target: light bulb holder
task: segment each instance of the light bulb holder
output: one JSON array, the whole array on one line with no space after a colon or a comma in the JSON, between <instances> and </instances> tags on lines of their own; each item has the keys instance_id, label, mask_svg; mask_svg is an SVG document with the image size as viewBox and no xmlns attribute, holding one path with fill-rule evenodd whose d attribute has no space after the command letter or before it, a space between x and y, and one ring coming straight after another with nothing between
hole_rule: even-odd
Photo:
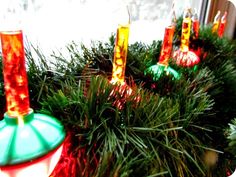
<instances>
[{"instance_id":1,"label":"light bulb holder","mask_svg":"<svg viewBox=\"0 0 236 177\"><path fill-rule=\"evenodd\" d=\"M190 50L186 51L182 51L180 48L179 50L175 51L173 55L173 61L175 61L175 63L179 66L191 68L194 67L199 64L200 60L199 56L194 52Z\"/></svg>"},{"instance_id":2,"label":"light bulb holder","mask_svg":"<svg viewBox=\"0 0 236 177\"><path fill-rule=\"evenodd\" d=\"M168 65L164 65L160 63L155 64L157 65L153 65L146 69L144 73L145 75L149 74L152 75L152 79L155 81L159 80L162 76L167 75L171 75L173 78L174 79L178 80L181 77L179 73L169 66Z\"/></svg>"},{"instance_id":3,"label":"light bulb holder","mask_svg":"<svg viewBox=\"0 0 236 177\"><path fill-rule=\"evenodd\" d=\"M61 123L55 118L44 114L35 113L31 108L28 114L20 117L10 117L6 112L4 115L4 119L0 123L0 145L1 149L0 158L0 169L6 167L6 166L19 165L23 163L31 162L35 160L44 156L53 151L62 145L65 138L65 132L63 127Z\"/></svg>"}]
</instances>

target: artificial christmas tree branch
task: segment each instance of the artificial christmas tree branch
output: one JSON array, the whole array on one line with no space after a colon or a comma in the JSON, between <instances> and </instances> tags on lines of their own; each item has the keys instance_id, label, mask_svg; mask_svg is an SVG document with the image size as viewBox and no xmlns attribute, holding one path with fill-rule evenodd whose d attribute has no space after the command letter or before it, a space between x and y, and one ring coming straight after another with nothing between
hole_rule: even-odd
<instances>
[{"instance_id":1,"label":"artificial christmas tree branch","mask_svg":"<svg viewBox=\"0 0 236 177\"><path fill-rule=\"evenodd\" d=\"M26 49L28 79L30 92L31 104L36 111L53 115L62 121L68 132L67 145L60 163L52 175L56 177L75 176L187 176L225 176L225 168L234 168L233 163L228 164L233 158L233 154L226 149L228 142L223 131L236 115L235 106L236 89L235 64L235 44L225 38L221 38L211 33L211 28L201 28L197 41L190 38L190 48L199 49L201 62L195 71L191 68L180 68L170 61L169 65L182 74L180 80L174 80L167 75L162 77L157 81L153 81L149 75L144 75L144 70L155 63L160 53L162 41L154 41L149 45L138 42L129 46L128 51L125 82L132 88L132 94L126 98L118 92L113 92L120 89L118 85L111 85L109 81L111 77L113 52L115 39L113 34L107 43L95 42L89 47L73 42L66 47L69 55L54 52L52 56L55 60L50 61L38 48L33 46L33 50ZM178 46L180 39L181 18L177 23L175 36L174 47ZM3 84L0 84L0 97L4 100ZM216 158L211 162L206 160L209 154ZM122 101L122 109L117 108L116 103ZM1 101L1 115L5 109ZM36 51L36 56L32 54Z\"/></svg>"}]
</instances>

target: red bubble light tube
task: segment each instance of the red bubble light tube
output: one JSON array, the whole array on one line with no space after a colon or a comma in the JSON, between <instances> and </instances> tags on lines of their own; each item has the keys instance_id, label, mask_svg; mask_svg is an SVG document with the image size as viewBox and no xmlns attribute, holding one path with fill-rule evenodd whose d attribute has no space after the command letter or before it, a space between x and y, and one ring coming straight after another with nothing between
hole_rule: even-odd
<instances>
[{"instance_id":1,"label":"red bubble light tube","mask_svg":"<svg viewBox=\"0 0 236 177\"><path fill-rule=\"evenodd\" d=\"M169 60L171 56L172 52L172 48L173 38L175 30L176 22L176 18L174 8L174 2L172 5L172 10L170 16L171 14L171 19L170 23L165 29L164 37L160 54L159 59L159 60L157 63L157 64L151 66L144 71L144 74L151 74L154 81L157 81L164 73L167 75L171 74L172 75L174 79L179 79L180 77L179 73L177 72L169 66Z\"/></svg>"},{"instance_id":2,"label":"red bubble light tube","mask_svg":"<svg viewBox=\"0 0 236 177\"><path fill-rule=\"evenodd\" d=\"M226 23L227 19L226 21L227 16L227 12L226 10L220 21L220 23L218 31L218 35L219 37L223 37L225 29Z\"/></svg>"},{"instance_id":3,"label":"red bubble light tube","mask_svg":"<svg viewBox=\"0 0 236 177\"><path fill-rule=\"evenodd\" d=\"M193 33L193 37L194 39L198 39L199 35L199 30L200 26L199 19L197 13L195 13L193 17L192 22L193 26L192 24Z\"/></svg>"},{"instance_id":4,"label":"red bubble light tube","mask_svg":"<svg viewBox=\"0 0 236 177\"><path fill-rule=\"evenodd\" d=\"M28 84L25 65L25 57L23 42L23 38L22 31L15 31L11 32L1 32L2 49L3 59L3 68L4 82L6 98L7 110L8 115L12 117L16 117L23 116L29 113L29 101Z\"/></svg>"},{"instance_id":5,"label":"red bubble light tube","mask_svg":"<svg viewBox=\"0 0 236 177\"><path fill-rule=\"evenodd\" d=\"M4 119L0 121L0 145L1 149L0 158L0 177L27 177L31 176L38 177L48 177L56 165L60 157L63 146L63 142L65 137L65 133L64 128L59 121L55 118L47 115L34 113L29 104L28 82L25 64L25 57L23 41L23 35L21 30L16 31L6 31L0 32L2 49L4 83L6 98L7 110L4 115Z\"/></svg>"},{"instance_id":6,"label":"red bubble light tube","mask_svg":"<svg viewBox=\"0 0 236 177\"><path fill-rule=\"evenodd\" d=\"M165 28L164 38L161 50L161 55L160 53L159 61L158 63L163 65L168 66L170 55L171 57L172 47L173 39L175 28L175 27L176 26L172 25Z\"/></svg>"},{"instance_id":7,"label":"red bubble light tube","mask_svg":"<svg viewBox=\"0 0 236 177\"><path fill-rule=\"evenodd\" d=\"M155 81L159 79L163 74L164 73L167 75L171 74L175 79L179 79L180 77L179 73L169 66L169 61L172 51L172 47L173 37L175 29L175 26L173 25L166 27L165 30L164 38L161 50L161 53L159 58L159 62L155 65L153 65L148 68L144 71L145 74L149 74L148 73L152 75L152 79Z\"/></svg>"},{"instance_id":8,"label":"red bubble light tube","mask_svg":"<svg viewBox=\"0 0 236 177\"><path fill-rule=\"evenodd\" d=\"M173 58L176 62L176 64L185 67L192 67L199 63L200 62L200 58L193 52L189 50L190 34L192 20L191 22L191 14L190 9L186 9L184 15L182 26L181 41L180 49L174 52L173 57Z\"/></svg>"}]
</instances>

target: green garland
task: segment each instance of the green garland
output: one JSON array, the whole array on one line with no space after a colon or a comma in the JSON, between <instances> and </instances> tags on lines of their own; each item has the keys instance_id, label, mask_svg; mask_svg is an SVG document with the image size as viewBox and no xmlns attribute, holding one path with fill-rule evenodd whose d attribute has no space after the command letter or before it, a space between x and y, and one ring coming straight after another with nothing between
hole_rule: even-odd
<instances>
[{"instance_id":1,"label":"green garland","mask_svg":"<svg viewBox=\"0 0 236 177\"><path fill-rule=\"evenodd\" d=\"M31 107L36 111L53 115L61 120L72 137L73 148L69 149L77 160L76 172L67 171L64 175L59 175L63 169L57 169L52 176L82 176L86 174L90 176L188 176L226 176L226 170L233 171L235 167L234 156L235 152L229 151L227 136L225 132L230 122L236 117L236 83L235 56L236 45L231 41L225 38L221 39L211 33L210 27L201 28L199 40L191 40L191 48L201 50L201 62L196 70L189 68L180 68L171 61L170 66L183 75L179 80L174 80L169 76L164 76L155 82L150 75L144 75L144 70L157 62L161 46L161 41L154 41L150 46L139 42L129 46L126 71L126 81L132 89L132 94L128 97L119 93L120 86L108 83L111 76L114 44L115 39L113 34L107 43L94 42L89 49L83 45L78 45L74 42L67 46L71 58L66 58L61 54L53 53L54 61L49 64L46 57L42 54L38 48L32 47L38 58L33 58L32 51L27 48L26 53L28 68L28 75L31 103ZM177 47L180 40L179 25L176 32L174 46ZM0 94L1 100L5 100L3 88L3 80L1 75ZM0 102L1 115L5 110L5 101ZM124 109L118 109L116 105L121 99ZM77 156L82 149L86 155Z\"/></svg>"}]
</instances>

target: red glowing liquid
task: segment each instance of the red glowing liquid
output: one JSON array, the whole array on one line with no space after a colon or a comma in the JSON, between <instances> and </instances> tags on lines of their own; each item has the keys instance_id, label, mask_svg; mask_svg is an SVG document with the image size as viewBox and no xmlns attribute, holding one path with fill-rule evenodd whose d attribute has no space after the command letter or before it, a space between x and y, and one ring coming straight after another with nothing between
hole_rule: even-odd
<instances>
[{"instance_id":1,"label":"red glowing liquid","mask_svg":"<svg viewBox=\"0 0 236 177\"><path fill-rule=\"evenodd\" d=\"M200 21L197 20L193 21L193 28L194 38L197 39L199 35L199 22Z\"/></svg>"},{"instance_id":2,"label":"red glowing liquid","mask_svg":"<svg viewBox=\"0 0 236 177\"><path fill-rule=\"evenodd\" d=\"M167 66L168 64L169 59L171 54L172 48L173 37L175 29L175 27L174 26L170 26L166 28L165 29L164 39L163 42L160 56L159 61L159 63Z\"/></svg>"},{"instance_id":3,"label":"red glowing liquid","mask_svg":"<svg viewBox=\"0 0 236 177\"><path fill-rule=\"evenodd\" d=\"M26 71L25 64L25 57L22 31L13 31L11 32L1 32L2 56L3 54L3 68L4 82L6 98L7 110L8 115L14 117L22 116L28 114L29 110L29 103L28 84Z\"/></svg>"},{"instance_id":4,"label":"red glowing liquid","mask_svg":"<svg viewBox=\"0 0 236 177\"><path fill-rule=\"evenodd\" d=\"M222 17L220 23L218 31L218 35L219 37L223 37L223 36L225 29L226 24L227 10Z\"/></svg>"},{"instance_id":5,"label":"red glowing liquid","mask_svg":"<svg viewBox=\"0 0 236 177\"><path fill-rule=\"evenodd\" d=\"M218 35L219 37L223 37L223 36L225 29L225 24L227 23L223 22L221 23L220 23L218 31Z\"/></svg>"}]
</instances>

